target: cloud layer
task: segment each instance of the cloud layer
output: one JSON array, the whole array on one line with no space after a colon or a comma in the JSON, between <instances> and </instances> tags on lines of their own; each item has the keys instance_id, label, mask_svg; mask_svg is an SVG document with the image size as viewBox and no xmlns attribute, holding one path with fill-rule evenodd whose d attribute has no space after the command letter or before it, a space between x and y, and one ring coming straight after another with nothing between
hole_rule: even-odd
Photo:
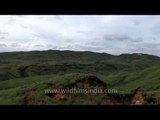
<instances>
[{"instance_id":1,"label":"cloud layer","mask_svg":"<svg viewBox=\"0 0 160 120\"><path fill-rule=\"evenodd\" d=\"M137 16L133 15L134 16L104 15L73 15L75 16L69 15L46 15L42 16L34 15L22 15L14 16L0 15L0 52L17 51L43 50L53 49L54 50L67 50L84 51L105 52L117 55L123 53L133 53L137 52L151 54L160 56L160 16L146 16L142 15Z\"/></svg>"}]
</instances>

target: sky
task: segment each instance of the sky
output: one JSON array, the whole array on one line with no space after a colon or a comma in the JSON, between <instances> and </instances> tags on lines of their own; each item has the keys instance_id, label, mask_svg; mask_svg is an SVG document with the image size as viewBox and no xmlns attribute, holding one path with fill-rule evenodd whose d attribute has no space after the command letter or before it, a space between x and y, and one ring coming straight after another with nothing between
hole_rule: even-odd
<instances>
[{"instance_id":1,"label":"sky","mask_svg":"<svg viewBox=\"0 0 160 120\"><path fill-rule=\"evenodd\" d=\"M84 51L103 52L111 54L116 55L127 53L142 53L155 55L160 56L160 15L0 15L0 52L22 51L43 50L63 50Z\"/></svg>"}]
</instances>

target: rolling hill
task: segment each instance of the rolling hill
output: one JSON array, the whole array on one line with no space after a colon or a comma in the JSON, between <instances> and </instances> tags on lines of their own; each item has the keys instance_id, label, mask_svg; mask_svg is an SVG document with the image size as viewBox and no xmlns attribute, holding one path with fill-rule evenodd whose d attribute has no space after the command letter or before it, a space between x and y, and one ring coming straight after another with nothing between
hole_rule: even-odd
<instances>
[{"instance_id":1,"label":"rolling hill","mask_svg":"<svg viewBox=\"0 0 160 120\"><path fill-rule=\"evenodd\" d=\"M132 54L111 55L106 53L97 53L86 51L82 52L74 51L65 51L49 50L47 51L41 51L19 52L12 52L0 53L0 104L67 104L72 105L79 104L91 104L95 105L100 104L133 104L133 96L131 92L132 91L139 88L142 90L144 96L144 100L143 104L160 104L159 102L160 98L159 94L160 90L160 58L156 56L144 54L140 54L136 53ZM107 93L109 94L84 94L60 94L52 95L54 94L47 95L44 91L48 89L52 89L71 88L85 88L90 89L93 87L104 89L114 89L118 92L115 94ZM100 82L106 85L105 86L101 86Z\"/></svg>"}]
</instances>

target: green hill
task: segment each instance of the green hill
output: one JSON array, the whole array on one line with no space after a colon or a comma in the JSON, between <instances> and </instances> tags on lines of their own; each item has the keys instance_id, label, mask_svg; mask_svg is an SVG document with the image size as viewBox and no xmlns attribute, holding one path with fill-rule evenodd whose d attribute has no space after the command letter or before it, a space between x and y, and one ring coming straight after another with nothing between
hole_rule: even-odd
<instances>
[{"instance_id":1,"label":"green hill","mask_svg":"<svg viewBox=\"0 0 160 120\"><path fill-rule=\"evenodd\" d=\"M103 74L115 74L120 71L127 72L131 72L145 69L146 68L156 65L160 63L160 58L156 56L148 55L144 54L138 55L140 54L124 54L119 56L115 56L104 53L83 52L63 51L58 51L51 50L47 51L42 51L20 52L0 53L0 80L4 80L16 78L33 76L38 75L62 74L74 72L87 73L98 73L96 72Z\"/></svg>"},{"instance_id":2,"label":"green hill","mask_svg":"<svg viewBox=\"0 0 160 120\"><path fill-rule=\"evenodd\" d=\"M159 97L160 85L160 58L156 56L144 54L124 54L117 56L104 53L95 53L87 51L83 52L67 51L63 51L50 50L46 51L41 51L19 52L12 52L0 53L0 104L72 104L70 105L79 104L114 104L114 101L118 104L125 104L124 99L124 101L120 100L116 101L117 98L113 97L108 97L108 99L112 99L112 101L106 101L106 95L102 94L91 95L87 96L82 94L74 95L69 95L64 99L60 100L54 99L46 95L44 91L47 89L60 88L65 88L71 86L83 88L89 84L89 87L91 87L94 80L85 81L82 83L77 83L77 80L85 78L88 76L96 76L99 81L104 82L107 86L107 88L111 88L117 90L117 95L123 96L129 94L133 89L140 88L142 89L146 96L145 103L150 104L159 104L160 96ZM95 83L98 85L93 87L98 87L99 83ZM105 87L100 86L101 89ZM128 105L131 102L127 102Z\"/></svg>"}]
</instances>

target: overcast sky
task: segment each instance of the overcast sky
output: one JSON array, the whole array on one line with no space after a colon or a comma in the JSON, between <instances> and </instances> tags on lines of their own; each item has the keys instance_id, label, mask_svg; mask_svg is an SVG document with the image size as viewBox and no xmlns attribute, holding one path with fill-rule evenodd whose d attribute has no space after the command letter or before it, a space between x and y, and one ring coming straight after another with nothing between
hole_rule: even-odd
<instances>
[{"instance_id":1,"label":"overcast sky","mask_svg":"<svg viewBox=\"0 0 160 120\"><path fill-rule=\"evenodd\" d=\"M122 16L116 15L70 15L45 15L41 16L35 15L29 16L25 15L21 15L13 16L15 15L6 16L0 15L0 52L17 51L43 50L53 49L54 50L69 50L82 51L105 52L111 54L118 55L124 53L144 53L156 55L160 56L160 16L148 16L140 15L136 16L120 15Z\"/></svg>"}]
</instances>

